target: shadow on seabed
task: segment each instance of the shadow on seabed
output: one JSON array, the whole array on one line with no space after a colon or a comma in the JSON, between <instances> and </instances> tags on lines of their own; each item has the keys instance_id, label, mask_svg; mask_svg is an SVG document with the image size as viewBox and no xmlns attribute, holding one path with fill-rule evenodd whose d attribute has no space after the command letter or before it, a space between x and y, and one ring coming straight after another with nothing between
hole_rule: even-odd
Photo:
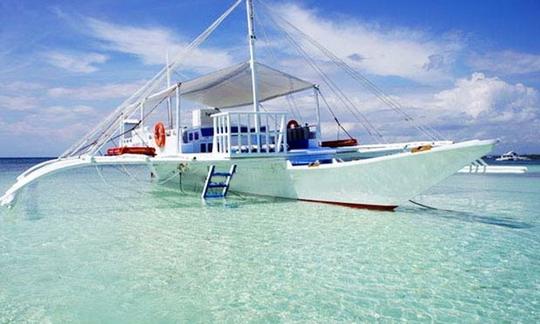
<instances>
[{"instance_id":1,"label":"shadow on seabed","mask_svg":"<svg viewBox=\"0 0 540 324\"><path fill-rule=\"evenodd\" d=\"M473 223L479 223L498 226L515 229L524 229L534 227L530 224L515 220L515 219L503 217L498 217L479 215L475 213L471 212L443 209L438 208L422 204L411 200L411 203L420 207L409 206L399 207L400 211L408 212L425 215L454 220Z\"/></svg>"}]
</instances>

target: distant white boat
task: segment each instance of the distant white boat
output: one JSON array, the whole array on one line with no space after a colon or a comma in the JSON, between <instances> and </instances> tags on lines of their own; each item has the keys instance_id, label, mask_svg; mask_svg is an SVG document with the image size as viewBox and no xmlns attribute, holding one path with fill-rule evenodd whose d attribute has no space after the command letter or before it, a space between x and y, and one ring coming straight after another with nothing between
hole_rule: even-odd
<instances>
[{"instance_id":1,"label":"distant white boat","mask_svg":"<svg viewBox=\"0 0 540 324\"><path fill-rule=\"evenodd\" d=\"M510 151L506 153L497 158L496 161L519 161L530 160L529 158L518 155L517 153L513 151Z\"/></svg>"},{"instance_id":2,"label":"distant white boat","mask_svg":"<svg viewBox=\"0 0 540 324\"><path fill-rule=\"evenodd\" d=\"M140 165L147 166L158 185L177 185L180 178L184 189L200 193L203 198L222 198L230 191L234 192L366 208L391 210L430 188L491 151L497 140L472 140L456 143L449 141L436 141L439 137L428 128L413 124L429 141L359 145L340 124L315 82L306 81L259 62L255 58L255 41L253 0L246 0L249 54L248 61L192 79L170 81L172 74L211 33L243 0L238 0L213 24L190 44L185 52L180 55L86 135L57 159L34 166L19 176L16 183L0 198L0 205L10 205L20 190L40 178L64 170L88 166L113 165ZM270 14L270 19L288 35L287 27L296 31L296 37L288 37L291 46L295 46L319 77L334 94L341 104L349 109L377 142L381 142L383 137L362 113L320 69L316 60L309 58L301 46L310 43L335 64L409 122L414 122L412 117L403 111L398 103L328 50L279 16ZM288 112L268 112L260 103L308 90L313 98L311 119L298 122L288 117ZM319 99L327 105L337 124L351 139L327 141L322 139ZM184 101L189 101L205 108L192 111L192 125L181 119ZM163 122L149 119L150 114L162 111Z\"/></svg>"}]
</instances>

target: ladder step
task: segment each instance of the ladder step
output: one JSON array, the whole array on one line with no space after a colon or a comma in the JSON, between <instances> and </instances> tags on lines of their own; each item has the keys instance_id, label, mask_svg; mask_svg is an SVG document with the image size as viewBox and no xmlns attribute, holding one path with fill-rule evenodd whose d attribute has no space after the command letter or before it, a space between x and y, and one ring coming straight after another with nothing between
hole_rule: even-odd
<instances>
[{"instance_id":1,"label":"ladder step","mask_svg":"<svg viewBox=\"0 0 540 324\"><path fill-rule=\"evenodd\" d=\"M217 183L212 182L208 183L208 188L222 188L227 187L227 184L225 183L221 183L223 182Z\"/></svg>"},{"instance_id":2,"label":"ladder step","mask_svg":"<svg viewBox=\"0 0 540 324\"><path fill-rule=\"evenodd\" d=\"M214 171L213 176L228 177L232 176L232 174L231 173L223 172L215 172Z\"/></svg>"},{"instance_id":3,"label":"ladder step","mask_svg":"<svg viewBox=\"0 0 540 324\"><path fill-rule=\"evenodd\" d=\"M224 195L220 193L218 194L213 194L207 193L204 198L224 198Z\"/></svg>"},{"instance_id":4,"label":"ladder step","mask_svg":"<svg viewBox=\"0 0 540 324\"><path fill-rule=\"evenodd\" d=\"M231 179L236 170L236 165L231 165L229 172L215 172L215 165L211 165L208 170L208 174L206 178L203 190L201 196L203 199L210 198L223 198L227 195ZM218 182L212 182L212 178L216 176L217 177L225 177L224 181ZM215 192L220 190L215 190L213 191L209 189L214 189L217 188L222 188L221 192Z\"/></svg>"}]
</instances>

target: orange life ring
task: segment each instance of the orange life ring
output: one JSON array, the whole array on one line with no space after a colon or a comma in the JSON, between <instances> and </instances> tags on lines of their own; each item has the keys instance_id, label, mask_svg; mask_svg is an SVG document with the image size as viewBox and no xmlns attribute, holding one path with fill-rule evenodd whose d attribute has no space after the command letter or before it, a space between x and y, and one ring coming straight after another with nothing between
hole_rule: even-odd
<instances>
[{"instance_id":1,"label":"orange life ring","mask_svg":"<svg viewBox=\"0 0 540 324\"><path fill-rule=\"evenodd\" d=\"M297 128L299 127L299 123L295 120L293 119L288 121L287 126L288 129Z\"/></svg>"},{"instance_id":2,"label":"orange life ring","mask_svg":"<svg viewBox=\"0 0 540 324\"><path fill-rule=\"evenodd\" d=\"M159 122L155 124L154 129L154 137L156 145L161 148L165 146L166 138L166 130L164 124L161 122Z\"/></svg>"}]
</instances>

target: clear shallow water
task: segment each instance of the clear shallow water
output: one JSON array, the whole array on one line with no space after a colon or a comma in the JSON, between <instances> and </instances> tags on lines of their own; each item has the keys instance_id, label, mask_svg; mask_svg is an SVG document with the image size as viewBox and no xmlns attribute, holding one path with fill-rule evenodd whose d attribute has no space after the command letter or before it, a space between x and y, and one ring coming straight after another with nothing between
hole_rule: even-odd
<instances>
[{"instance_id":1,"label":"clear shallow water","mask_svg":"<svg viewBox=\"0 0 540 324\"><path fill-rule=\"evenodd\" d=\"M433 210L407 204L394 212L376 212L292 201L232 196L225 204L219 202L204 206L196 195L185 195L169 189L157 189L147 182L147 171L140 169L129 169L132 179L113 167L103 170L104 182L93 169L79 170L53 176L27 189L15 209L0 209L0 322L115 322L316 321L320 322L406 319L425 322L502 321L538 322L540 316L540 166L529 164L530 174L487 176L456 175L414 200L440 209ZM6 189L20 172L38 161L0 160L0 191Z\"/></svg>"}]
</instances>

